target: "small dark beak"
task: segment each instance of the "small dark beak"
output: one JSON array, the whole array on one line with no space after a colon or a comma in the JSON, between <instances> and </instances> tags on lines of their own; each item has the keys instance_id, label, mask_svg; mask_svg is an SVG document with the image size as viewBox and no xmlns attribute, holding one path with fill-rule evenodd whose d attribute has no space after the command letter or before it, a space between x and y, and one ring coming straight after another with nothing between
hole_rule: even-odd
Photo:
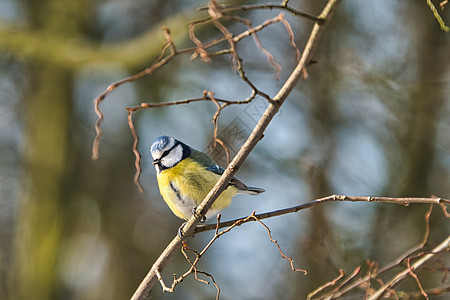
<instances>
[{"instance_id":1,"label":"small dark beak","mask_svg":"<svg viewBox=\"0 0 450 300\"><path fill-rule=\"evenodd\" d=\"M155 165L160 163L160 159L157 159L153 160L152 164Z\"/></svg>"}]
</instances>

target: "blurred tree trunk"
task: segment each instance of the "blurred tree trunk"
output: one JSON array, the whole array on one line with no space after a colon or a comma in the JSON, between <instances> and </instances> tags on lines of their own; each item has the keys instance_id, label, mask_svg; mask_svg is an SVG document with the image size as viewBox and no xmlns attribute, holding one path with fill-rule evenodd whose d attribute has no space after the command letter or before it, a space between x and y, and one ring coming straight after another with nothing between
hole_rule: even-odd
<instances>
[{"instance_id":1,"label":"blurred tree trunk","mask_svg":"<svg viewBox=\"0 0 450 300\"><path fill-rule=\"evenodd\" d=\"M23 192L18 219L18 231L16 235L16 249L15 260L16 270L11 299L25 299L31 297L35 299L56 299L55 290L57 266L57 257L64 229L64 220L61 208L63 202L65 179L71 165L67 160L69 148L69 133L68 122L71 111L70 99L71 95L71 77L69 72L60 70L56 67L44 67L36 68L28 99L24 107L24 113L25 121L24 125L25 137L23 160L28 181L23 183Z\"/></svg>"},{"instance_id":2,"label":"blurred tree trunk","mask_svg":"<svg viewBox=\"0 0 450 300\"><path fill-rule=\"evenodd\" d=\"M339 79L336 75L337 71L325 64L327 69L318 71L322 66L314 66L314 71L309 71L318 74L327 72L328 76L316 81L312 80L307 84L311 89L311 110L309 114L309 127L311 131L311 143L309 150L310 161L305 163L310 166L307 172L309 191L308 199L317 199L333 193L329 179L329 170L334 161L334 157L336 146L336 131L340 116L335 106L334 91L339 84ZM302 278L294 299L304 299L306 296L305 292L310 292L319 286L323 279L340 272L335 260L341 250L336 240L336 234L330 216L332 208L326 205L320 205L310 209L307 216L308 230L305 237L297 241L299 251L306 258L302 268L308 269L308 276ZM327 36L321 42L321 49L330 49L332 42L329 37L338 31L331 26Z\"/></svg>"},{"instance_id":3,"label":"blurred tree trunk","mask_svg":"<svg viewBox=\"0 0 450 300\"><path fill-rule=\"evenodd\" d=\"M55 64L28 62L31 73L28 93L23 106L24 149L22 154L27 181L22 183L22 197L19 207L14 261L15 271L11 292L11 299L61 299L58 289L60 288L57 273L57 260L65 228L65 220L62 208L65 198L69 194L66 189L66 175L70 174L72 166L68 160L70 149L70 130L68 125L72 114L72 71L64 69ZM23 1L27 17L29 27L51 36L79 36L84 12L88 7L86 1L71 1L49 0L47 1ZM53 43L50 37L47 43Z\"/></svg>"},{"instance_id":4,"label":"blurred tree trunk","mask_svg":"<svg viewBox=\"0 0 450 300\"><path fill-rule=\"evenodd\" d=\"M442 64L440 59L443 55L444 36L436 28L435 20L428 18L418 31L420 40L417 47L418 58L419 62L418 79L417 85L414 85L410 93L410 106L405 124L406 134L401 144L405 154L405 173L404 180L399 187L399 196L419 196L429 197L431 192L429 184L430 174L432 170L435 157L435 139L437 135L438 112L443 108L443 99L442 92L445 73L444 64Z\"/></svg>"},{"instance_id":5,"label":"blurred tree trunk","mask_svg":"<svg viewBox=\"0 0 450 300\"><path fill-rule=\"evenodd\" d=\"M315 199L332 194L332 190L330 186L328 171L333 160L335 140L334 141L335 133L336 110L334 104L335 100L332 96L332 90L336 83L337 79L332 77L328 80L321 80L322 84L314 86L314 99L310 122L310 127L312 131L312 139L311 152L313 155L309 172L309 199ZM329 207L323 205L311 208L308 214L308 231L305 239L297 242L302 253L306 258L306 265L301 266L308 270L308 276L301 279L302 283L301 291L298 291L296 297L305 298L304 292L314 290L323 279L329 277L330 274L338 273L338 267L333 259L340 250L335 238L335 232L329 216ZM332 248L334 253L329 253Z\"/></svg>"},{"instance_id":6,"label":"blurred tree trunk","mask_svg":"<svg viewBox=\"0 0 450 300\"><path fill-rule=\"evenodd\" d=\"M400 147L400 162L396 161L391 164L399 167L391 170L388 193L400 197L430 197L433 193L430 184L435 156L438 116L444 100L442 95L444 70L444 65L440 60L448 50L444 47L445 37L437 25L436 20L429 16L414 23L415 27L411 32L416 33L416 44L411 47L417 55L415 59L417 60L416 80L405 95L409 95L408 99L404 99L404 104L400 111L391 112L399 118L399 128L395 131ZM386 250L384 240L396 240L389 234L394 233L415 231L417 235L406 235L402 237L410 246L419 242L421 233L425 230L424 223L417 220L423 220L426 208L422 206L412 206L406 209L398 206L383 205L378 208L373 226L375 239L372 249L372 258L377 260L394 256L399 254L401 250L390 247ZM404 8L411 11L403 16L417 15L424 11L423 5L408 5ZM392 250L394 253L386 253Z\"/></svg>"},{"instance_id":7,"label":"blurred tree trunk","mask_svg":"<svg viewBox=\"0 0 450 300\"><path fill-rule=\"evenodd\" d=\"M109 229L104 240L109 239L112 256L117 255L120 260L128 260L130 270L139 265L143 273L117 271L109 275L122 285L109 289L115 296L130 295L147 268L138 257L122 259L123 253L119 249L127 242L131 233L123 234L123 228L117 229L117 215L123 215L125 209L135 209L127 200L131 185L124 185L122 181L132 178L132 160L112 163L106 167L96 164L95 175L89 163L79 167L89 159L89 155L77 153L73 145L74 137L81 134L79 128L70 128L74 118L73 103L73 79L79 69L92 63L113 62L129 70L142 70L160 51L165 39L158 24L139 35L102 48L98 37L89 40L93 27L91 16L98 13L93 7L102 3L85 0L71 1L57 0L20 0L25 17L21 26L1 27L0 49L22 62L29 72L27 97L21 104L21 116L23 127L23 150L20 156L24 166L24 180L17 210L14 239L14 252L11 265L7 294L13 299L58 299L67 298L67 294L79 296L82 292L65 290L58 267L62 256L61 247L67 244L78 224L80 211L73 211L72 199L78 200L79 195L91 196L94 190L101 193L95 195L95 203L108 203L107 209L102 210L104 227ZM186 39L187 22L199 13L195 10L187 9L173 15L160 15L165 18L162 23L172 29L176 40ZM85 186L79 186L81 181L92 183L94 177L103 184L87 191ZM124 158L123 151L130 152L128 148L114 150L118 158ZM131 225L137 213L124 213L131 218L123 221ZM124 199L113 204L106 202L113 197Z\"/></svg>"}]
</instances>

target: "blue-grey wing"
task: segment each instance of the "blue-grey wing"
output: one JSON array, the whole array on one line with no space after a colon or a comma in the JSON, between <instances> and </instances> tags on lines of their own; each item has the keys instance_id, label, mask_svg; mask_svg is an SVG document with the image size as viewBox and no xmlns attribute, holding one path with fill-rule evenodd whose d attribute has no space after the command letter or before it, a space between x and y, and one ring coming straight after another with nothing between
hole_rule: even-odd
<instances>
[{"instance_id":1,"label":"blue-grey wing","mask_svg":"<svg viewBox=\"0 0 450 300\"><path fill-rule=\"evenodd\" d=\"M221 175L224 173L225 169L217 164L213 159L206 154L202 152L192 149L191 158L203 166L208 170L216 174ZM243 191L248 191L249 188L242 182L237 178L233 177L230 181L229 185L236 187L238 190Z\"/></svg>"},{"instance_id":2,"label":"blue-grey wing","mask_svg":"<svg viewBox=\"0 0 450 300\"><path fill-rule=\"evenodd\" d=\"M216 174L221 175L224 173L225 169L220 166L216 164L210 166L209 165L206 169Z\"/></svg>"},{"instance_id":3,"label":"blue-grey wing","mask_svg":"<svg viewBox=\"0 0 450 300\"><path fill-rule=\"evenodd\" d=\"M236 187L239 190L245 191L248 190L248 187L241 181L236 177L233 177L230 181L229 185ZM225 169L220 166L216 164L213 165L206 168L208 170L216 174L221 175L224 173Z\"/></svg>"}]
</instances>

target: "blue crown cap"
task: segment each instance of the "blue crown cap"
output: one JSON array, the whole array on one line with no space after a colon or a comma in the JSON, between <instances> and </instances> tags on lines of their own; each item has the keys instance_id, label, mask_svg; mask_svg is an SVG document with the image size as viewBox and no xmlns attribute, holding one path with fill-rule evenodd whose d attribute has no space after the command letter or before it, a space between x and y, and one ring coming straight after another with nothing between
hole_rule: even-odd
<instances>
[{"instance_id":1,"label":"blue crown cap","mask_svg":"<svg viewBox=\"0 0 450 300\"><path fill-rule=\"evenodd\" d=\"M150 149L151 152L160 151L166 147L171 141L172 138L168 136L160 136L154 140L152 145Z\"/></svg>"}]
</instances>

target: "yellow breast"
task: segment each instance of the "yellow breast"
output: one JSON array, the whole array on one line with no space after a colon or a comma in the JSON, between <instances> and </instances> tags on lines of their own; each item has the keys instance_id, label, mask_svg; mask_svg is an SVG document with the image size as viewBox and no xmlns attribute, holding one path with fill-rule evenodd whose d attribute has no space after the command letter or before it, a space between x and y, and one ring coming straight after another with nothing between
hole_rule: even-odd
<instances>
[{"instance_id":1,"label":"yellow breast","mask_svg":"<svg viewBox=\"0 0 450 300\"><path fill-rule=\"evenodd\" d=\"M162 171L157 176L158 183L161 195L174 214L180 218L187 219L192 215L193 208L198 206L217 182L220 176L208 170L190 158L186 158L173 167ZM224 191L214 203L207 214L207 218L230 205L231 199L238 191L235 187L230 186Z\"/></svg>"}]
</instances>

